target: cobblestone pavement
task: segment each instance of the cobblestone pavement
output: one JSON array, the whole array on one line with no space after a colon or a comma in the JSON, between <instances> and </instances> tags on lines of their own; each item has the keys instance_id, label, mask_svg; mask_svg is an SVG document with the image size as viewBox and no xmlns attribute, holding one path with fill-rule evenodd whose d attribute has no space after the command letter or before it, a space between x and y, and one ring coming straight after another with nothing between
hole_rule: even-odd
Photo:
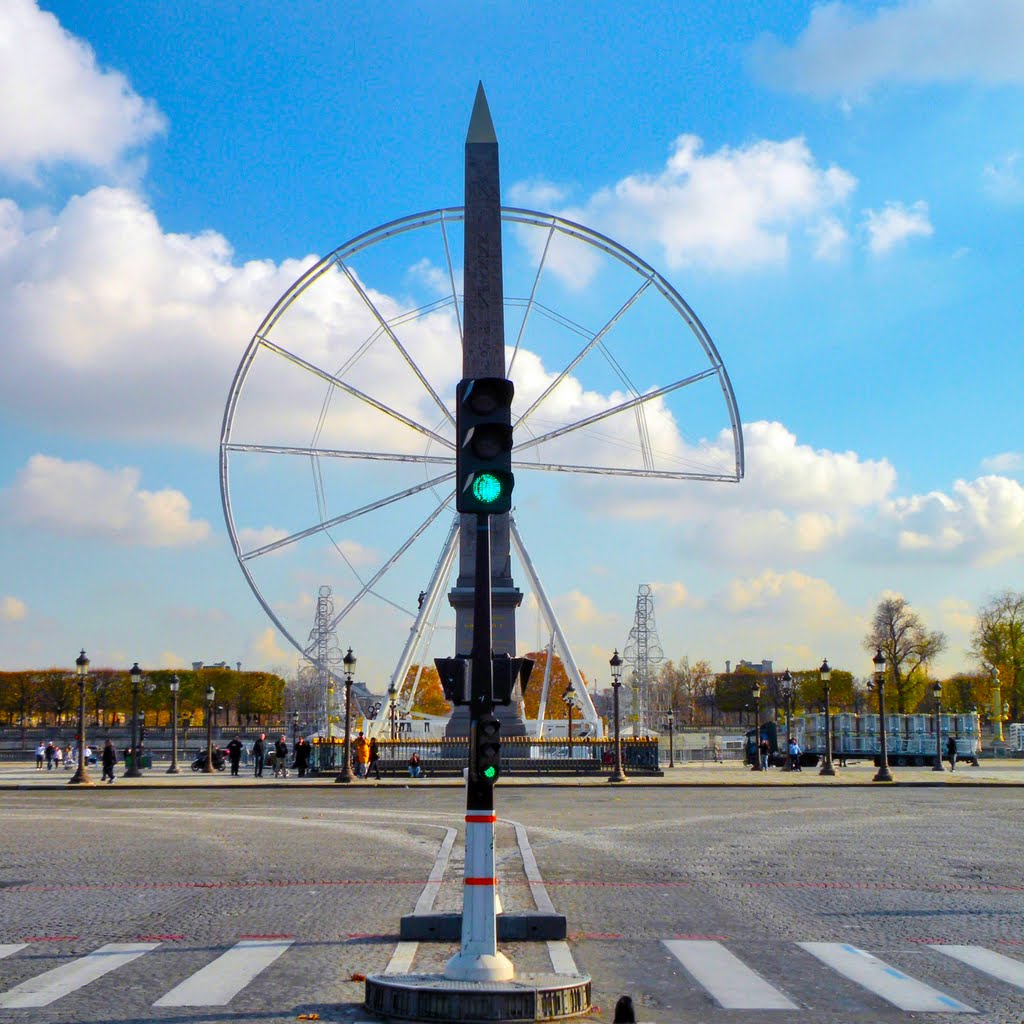
<instances>
[{"instance_id":1,"label":"cobblestone pavement","mask_svg":"<svg viewBox=\"0 0 1024 1024\"><path fill-rule=\"evenodd\" d=\"M587 1020L609 1022L617 995L630 992L644 1022L737 1024L759 1018L839 1024L969 1020L985 1024L1024 1022L1024 897L1022 795L1015 787L608 787L510 787L498 786L497 863L506 910L534 908L514 823L523 825L549 897L569 923L568 953L593 980L595 1010ZM117 789L94 791L32 789L0 793L0 1020L38 1024L259 1022L277 1024L317 1013L322 1021L364 1022L362 975L382 972L396 954L399 921L419 900L448 828L459 832L434 909L460 908L463 793L448 787L243 786L238 788ZM864 967L880 959L889 984L923 983L951 1012L907 1011L818 957L822 947L797 945L819 943ZM748 970L792 1010L727 1009L722 985L748 983ZM520 971L551 971L556 952L540 942L503 946ZM414 971L439 971L454 947L423 943L415 950ZM996 954L997 978L953 958L954 946ZM708 976L686 956L719 958L733 956ZM92 969L109 971L79 988L63 974ZM172 1005L183 985L193 1005Z\"/></svg>"}]
</instances>

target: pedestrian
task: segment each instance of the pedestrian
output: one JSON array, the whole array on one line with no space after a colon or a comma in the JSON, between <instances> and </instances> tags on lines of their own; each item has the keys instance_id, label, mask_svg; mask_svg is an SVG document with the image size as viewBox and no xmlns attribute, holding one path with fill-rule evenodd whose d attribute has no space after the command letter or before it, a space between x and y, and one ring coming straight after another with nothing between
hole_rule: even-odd
<instances>
[{"instance_id":1,"label":"pedestrian","mask_svg":"<svg viewBox=\"0 0 1024 1024\"><path fill-rule=\"evenodd\" d=\"M379 749L377 737L372 737L370 741L369 750L369 771L373 772L377 780L381 779L379 767Z\"/></svg>"},{"instance_id":2,"label":"pedestrian","mask_svg":"<svg viewBox=\"0 0 1024 1024\"><path fill-rule=\"evenodd\" d=\"M242 743L237 734L227 745L231 769L230 774L237 777L239 774L239 766L243 747Z\"/></svg>"},{"instance_id":3,"label":"pedestrian","mask_svg":"<svg viewBox=\"0 0 1024 1024\"><path fill-rule=\"evenodd\" d=\"M287 778L287 756L288 750L285 736L281 735L279 739L274 746L274 778Z\"/></svg>"},{"instance_id":4,"label":"pedestrian","mask_svg":"<svg viewBox=\"0 0 1024 1024\"><path fill-rule=\"evenodd\" d=\"M54 746L52 741L47 741L45 749L46 767L48 772L53 769Z\"/></svg>"},{"instance_id":5,"label":"pedestrian","mask_svg":"<svg viewBox=\"0 0 1024 1024\"><path fill-rule=\"evenodd\" d=\"M65 749L64 760L64 767L67 771L71 766L73 760L77 760L77 756L73 758L73 752L72 747L69 743Z\"/></svg>"},{"instance_id":6,"label":"pedestrian","mask_svg":"<svg viewBox=\"0 0 1024 1024\"><path fill-rule=\"evenodd\" d=\"M46 754L46 748L44 743L41 740L35 751L36 763L36 770L42 770L44 761Z\"/></svg>"},{"instance_id":7,"label":"pedestrian","mask_svg":"<svg viewBox=\"0 0 1024 1024\"><path fill-rule=\"evenodd\" d=\"M109 737L105 742L101 755L102 771L101 782L105 780L111 785L114 781L114 767L116 763L116 752Z\"/></svg>"},{"instance_id":8,"label":"pedestrian","mask_svg":"<svg viewBox=\"0 0 1024 1024\"><path fill-rule=\"evenodd\" d=\"M369 744L366 739L362 730L360 730L355 741L353 743L353 750L357 778L366 778L369 759Z\"/></svg>"},{"instance_id":9,"label":"pedestrian","mask_svg":"<svg viewBox=\"0 0 1024 1024\"><path fill-rule=\"evenodd\" d=\"M264 759L266 748L266 739L265 734L261 733L257 739L253 742L252 749L252 753L254 768L254 777L259 778L263 778Z\"/></svg>"},{"instance_id":10,"label":"pedestrian","mask_svg":"<svg viewBox=\"0 0 1024 1024\"><path fill-rule=\"evenodd\" d=\"M60 770L63 760L63 751L61 746L58 744L54 747L53 756L54 770Z\"/></svg>"},{"instance_id":11,"label":"pedestrian","mask_svg":"<svg viewBox=\"0 0 1024 1024\"><path fill-rule=\"evenodd\" d=\"M636 1018L634 1006L631 997L627 995L623 995L618 1000L616 1004L614 1013L613 1024L636 1024Z\"/></svg>"},{"instance_id":12,"label":"pedestrian","mask_svg":"<svg viewBox=\"0 0 1024 1024\"><path fill-rule=\"evenodd\" d=\"M759 744L760 766L760 770L767 772L769 768L771 749L770 744L767 738L763 738Z\"/></svg>"},{"instance_id":13,"label":"pedestrian","mask_svg":"<svg viewBox=\"0 0 1024 1024\"><path fill-rule=\"evenodd\" d=\"M295 763L299 778L305 777L308 769L311 749L309 743L304 736L300 735L294 747L294 753Z\"/></svg>"},{"instance_id":14,"label":"pedestrian","mask_svg":"<svg viewBox=\"0 0 1024 1024\"><path fill-rule=\"evenodd\" d=\"M952 736L948 736L946 746L946 758L950 764L950 771L955 773L955 766L958 753L956 739Z\"/></svg>"},{"instance_id":15,"label":"pedestrian","mask_svg":"<svg viewBox=\"0 0 1024 1024\"><path fill-rule=\"evenodd\" d=\"M791 737L788 744L789 762L790 771L802 772L800 763L801 749L795 737Z\"/></svg>"},{"instance_id":16,"label":"pedestrian","mask_svg":"<svg viewBox=\"0 0 1024 1024\"><path fill-rule=\"evenodd\" d=\"M408 763L408 772L410 777L415 778L419 778L421 775L421 763L419 753L414 751L411 756Z\"/></svg>"}]
</instances>

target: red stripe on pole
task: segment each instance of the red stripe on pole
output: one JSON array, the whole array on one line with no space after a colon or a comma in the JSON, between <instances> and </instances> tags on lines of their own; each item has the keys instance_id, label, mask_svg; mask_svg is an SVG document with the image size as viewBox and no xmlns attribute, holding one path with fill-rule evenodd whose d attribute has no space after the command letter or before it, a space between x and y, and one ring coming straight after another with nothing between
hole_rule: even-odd
<instances>
[{"instance_id":1,"label":"red stripe on pole","mask_svg":"<svg viewBox=\"0 0 1024 1024\"><path fill-rule=\"evenodd\" d=\"M497 878L473 877L468 877L464 880L466 885L485 886L495 886L497 882Z\"/></svg>"},{"instance_id":2,"label":"red stripe on pole","mask_svg":"<svg viewBox=\"0 0 1024 1024\"><path fill-rule=\"evenodd\" d=\"M496 823L496 814L485 815L475 814L467 814L464 820L468 823Z\"/></svg>"}]
</instances>

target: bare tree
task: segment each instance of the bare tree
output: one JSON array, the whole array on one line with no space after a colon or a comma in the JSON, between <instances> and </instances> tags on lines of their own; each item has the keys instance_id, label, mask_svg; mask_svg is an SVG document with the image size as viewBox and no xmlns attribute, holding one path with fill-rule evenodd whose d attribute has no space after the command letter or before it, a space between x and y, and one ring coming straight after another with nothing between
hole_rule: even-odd
<instances>
[{"instance_id":1,"label":"bare tree","mask_svg":"<svg viewBox=\"0 0 1024 1024\"><path fill-rule=\"evenodd\" d=\"M1019 720L1024 682L1024 593L1007 590L992 598L978 613L976 628L972 636L971 653L975 660L988 668L994 666L1000 669L1000 680L1004 698L1010 698L1013 720Z\"/></svg>"},{"instance_id":2,"label":"bare tree","mask_svg":"<svg viewBox=\"0 0 1024 1024\"><path fill-rule=\"evenodd\" d=\"M868 652L880 649L886 660L889 679L896 694L897 712L904 715L908 708L916 705L915 692L927 685L927 678L918 671L946 648L947 638L941 631L928 631L919 617L901 596L881 600L876 610L870 631L862 643Z\"/></svg>"}]
</instances>

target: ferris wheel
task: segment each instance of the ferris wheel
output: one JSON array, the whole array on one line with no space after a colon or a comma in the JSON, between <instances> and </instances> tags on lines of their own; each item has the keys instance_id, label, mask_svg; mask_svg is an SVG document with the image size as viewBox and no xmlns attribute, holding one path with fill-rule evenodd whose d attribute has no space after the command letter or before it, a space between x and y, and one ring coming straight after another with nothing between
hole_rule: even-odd
<instances>
[{"instance_id":1,"label":"ferris wheel","mask_svg":"<svg viewBox=\"0 0 1024 1024\"><path fill-rule=\"evenodd\" d=\"M391 681L399 690L438 630L445 631L443 594L454 567L460 525L454 502L454 395L461 372L462 300L461 208L445 208L402 218L361 234L307 268L269 312L242 356L228 395L220 440L220 479L224 515L236 559L254 595L285 638L306 658L317 657L308 630L318 586L331 585L336 605L328 627L370 640L398 655ZM585 692L567 640L526 547L523 532L551 524L566 479L598 501L601 487L629 488L637 494L682 481L737 481L743 476L743 441L736 403L725 365L699 318L667 280L638 256L600 233L558 216L521 209L502 209L506 375L514 381L516 504L510 523L512 546L577 688ZM583 717L597 721L588 698Z\"/></svg>"}]
</instances>

